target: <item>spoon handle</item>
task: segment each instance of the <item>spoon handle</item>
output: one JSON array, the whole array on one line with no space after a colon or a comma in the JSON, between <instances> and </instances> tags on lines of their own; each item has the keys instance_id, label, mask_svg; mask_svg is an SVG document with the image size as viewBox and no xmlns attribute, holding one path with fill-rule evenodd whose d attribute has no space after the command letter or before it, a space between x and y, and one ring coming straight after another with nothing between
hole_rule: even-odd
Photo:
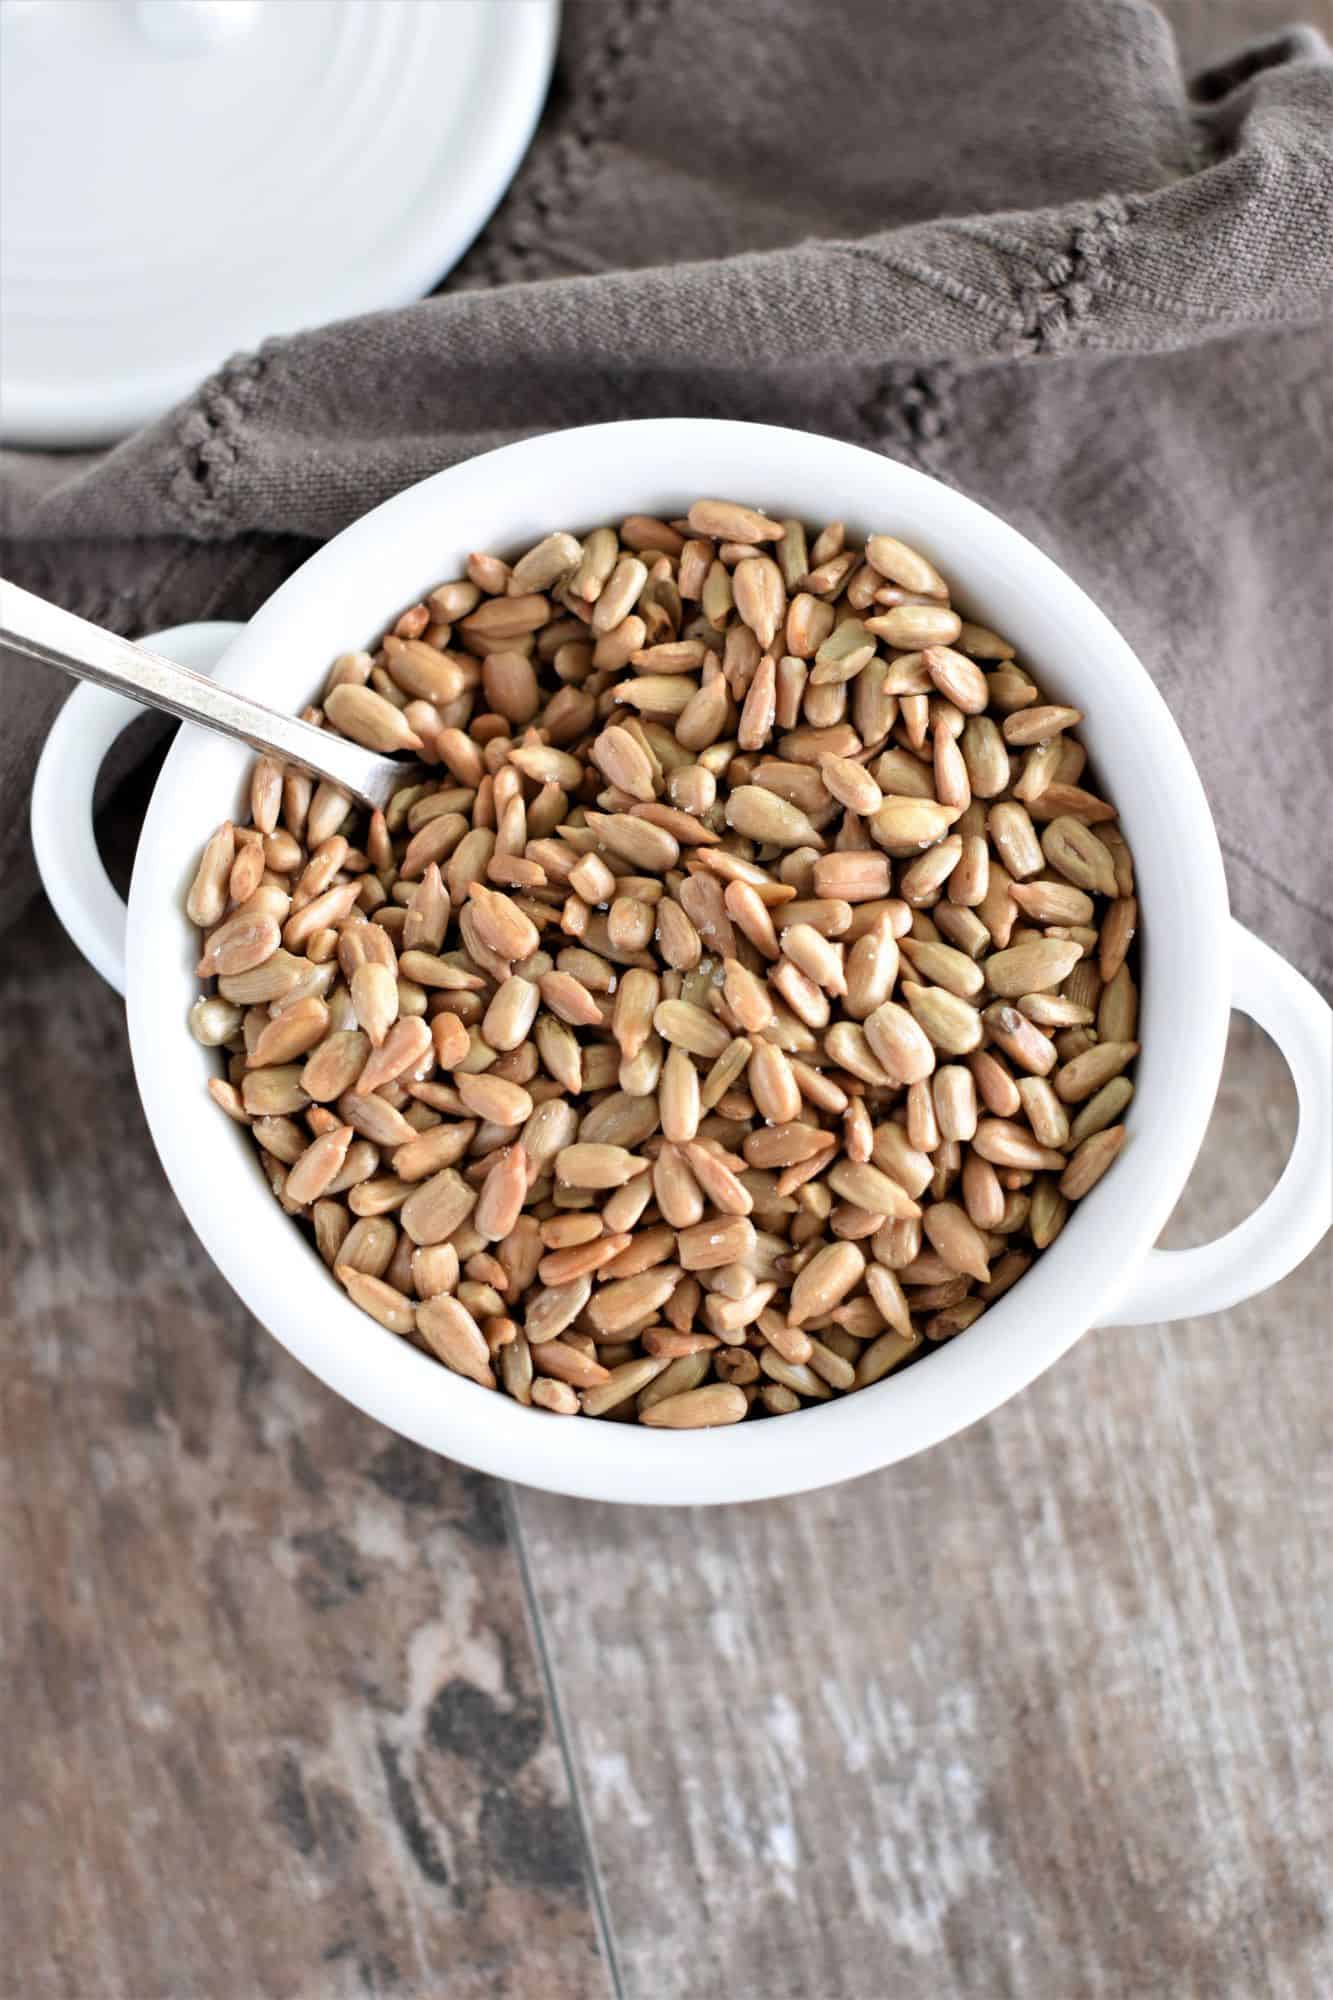
<instances>
[{"instance_id":1,"label":"spoon handle","mask_svg":"<svg viewBox=\"0 0 1333 2000\"><path fill-rule=\"evenodd\" d=\"M253 748L338 786L366 805L382 804L387 794L386 777L403 783L402 768L352 742L259 703L81 618L16 585L0 581L0 642L30 657L172 715L249 744Z\"/></svg>"}]
</instances>

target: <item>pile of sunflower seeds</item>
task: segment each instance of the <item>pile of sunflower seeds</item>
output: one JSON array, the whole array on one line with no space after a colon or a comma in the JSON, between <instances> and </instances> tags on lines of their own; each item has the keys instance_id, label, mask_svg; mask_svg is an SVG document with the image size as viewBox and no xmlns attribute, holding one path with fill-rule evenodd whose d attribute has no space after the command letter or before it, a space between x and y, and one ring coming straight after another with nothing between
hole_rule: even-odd
<instances>
[{"instance_id":1,"label":"pile of sunflower seeds","mask_svg":"<svg viewBox=\"0 0 1333 2000\"><path fill-rule=\"evenodd\" d=\"M252 774L250 826L222 825L207 843L186 906L203 939L192 1032L226 1059L210 1093L252 1135L274 1192L359 1307L472 1382L551 1412L690 1429L794 1411L875 1383L924 1347L960 1334L1021 1277L1122 1149L1136 1043L1134 868L1112 806L1086 787L1078 709L1047 702L1004 638L955 612L945 580L924 556L888 533L851 545L840 521L817 533L729 501L702 500L682 518L550 534L512 565L483 553L399 617L375 651L342 655L307 720L418 762L385 813L362 814L335 788L261 759Z\"/></svg>"}]
</instances>

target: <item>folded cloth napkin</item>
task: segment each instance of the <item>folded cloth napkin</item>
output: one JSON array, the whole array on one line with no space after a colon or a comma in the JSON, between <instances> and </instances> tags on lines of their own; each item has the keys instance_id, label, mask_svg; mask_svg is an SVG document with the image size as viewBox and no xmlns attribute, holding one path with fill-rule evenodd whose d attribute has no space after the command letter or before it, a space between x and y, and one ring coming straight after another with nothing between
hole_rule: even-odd
<instances>
[{"instance_id":1,"label":"folded cloth napkin","mask_svg":"<svg viewBox=\"0 0 1333 2000\"><path fill-rule=\"evenodd\" d=\"M1216 812L1237 913L1324 985L1333 988L1333 891L1325 846L1333 751L1329 722L1333 431L1333 62L1313 30L1283 31L1186 82L1169 25L1145 0L953 0L767 0L760 8L720 8L714 0L566 0L557 75L542 130L498 215L438 296L277 342L231 362L172 414L105 454L0 454L0 556L5 574L128 633L200 616L245 616L315 544L412 480L525 433L631 415L706 414L778 422L846 437L917 465L1006 515L1079 579L1119 625L1157 679L1197 759ZM35 753L63 689L13 658L0 664L0 920L30 888L23 801Z\"/></svg>"}]
</instances>

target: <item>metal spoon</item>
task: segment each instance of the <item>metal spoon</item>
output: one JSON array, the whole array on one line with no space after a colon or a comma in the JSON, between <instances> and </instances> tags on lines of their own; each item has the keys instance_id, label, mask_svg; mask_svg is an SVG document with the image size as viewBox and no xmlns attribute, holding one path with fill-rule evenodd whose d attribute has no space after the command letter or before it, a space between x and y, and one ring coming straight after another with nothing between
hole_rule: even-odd
<instances>
[{"instance_id":1,"label":"metal spoon","mask_svg":"<svg viewBox=\"0 0 1333 2000\"><path fill-rule=\"evenodd\" d=\"M244 696L81 618L17 586L0 581L0 642L23 654L124 695L134 701L247 743L255 749L335 785L369 808L384 807L394 792L416 780L421 768L417 763L387 757Z\"/></svg>"}]
</instances>

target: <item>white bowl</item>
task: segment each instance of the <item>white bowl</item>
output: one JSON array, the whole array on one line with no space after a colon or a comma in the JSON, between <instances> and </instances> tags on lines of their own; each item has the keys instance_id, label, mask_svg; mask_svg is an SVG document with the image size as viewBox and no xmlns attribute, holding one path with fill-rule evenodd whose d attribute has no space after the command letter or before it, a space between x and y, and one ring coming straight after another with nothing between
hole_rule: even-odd
<instances>
[{"instance_id":1,"label":"white bowl","mask_svg":"<svg viewBox=\"0 0 1333 2000\"><path fill-rule=\"evenodd\" d=\"M1199 779L1164 702L1128 646L1074 582L1017 532L960 494L889 459L815 435L722 421L656 420L600 426L521 442L432 477L373 510L308 561L229 644L216 677L293 710L314 696L335 654L375 640L390 616L460 568L469 549L520 550L556 524L579 530L633 511L673 516L698 494L723 493L775 512L896 532L926 552L953 581L962 608L1008 635L1051 697L1086 710L1085 742L1135 854L1144 946L1140 1055L1126 1151L1027 1276L971 1329L897 1376L786 1420L693 1434L553 1418L458 1378L369 1320L347 1301L304 1236L274 1202L246 1135L220 1115L204 1092L217 1060L187 1033L197 945L181 906L200 847L219 819L244 812L247 753L199 730L182 729L159 777L138 849L125 945L129 1025L137 1078L154 1140L183 1209L223 1273L258 1318L315 1373L373 1416L426 1446L493 1473L571 1495L657 1504L745 1500L789 1493L856 1476L926 1448L994 1410L1098 1323L1138 1323L1221 1308L1275 1281L1312 1249L1330 1218L1329 1010L1301 977L1229 918L1220 852ZM1260 1210L1217 1244L1175 1253L1152 1249L1194 1162L1214 1100L1233 1001L1274 1034L1294 1071L1301 1104L1301 1132L1281 1182ZM74 935L113 978L121 941L84 812L69 812L70 797L84 794L126 705L86 689L65 708L45 754L34 798L34 834L47 888Z\"/></svg>"}]
</instances>

